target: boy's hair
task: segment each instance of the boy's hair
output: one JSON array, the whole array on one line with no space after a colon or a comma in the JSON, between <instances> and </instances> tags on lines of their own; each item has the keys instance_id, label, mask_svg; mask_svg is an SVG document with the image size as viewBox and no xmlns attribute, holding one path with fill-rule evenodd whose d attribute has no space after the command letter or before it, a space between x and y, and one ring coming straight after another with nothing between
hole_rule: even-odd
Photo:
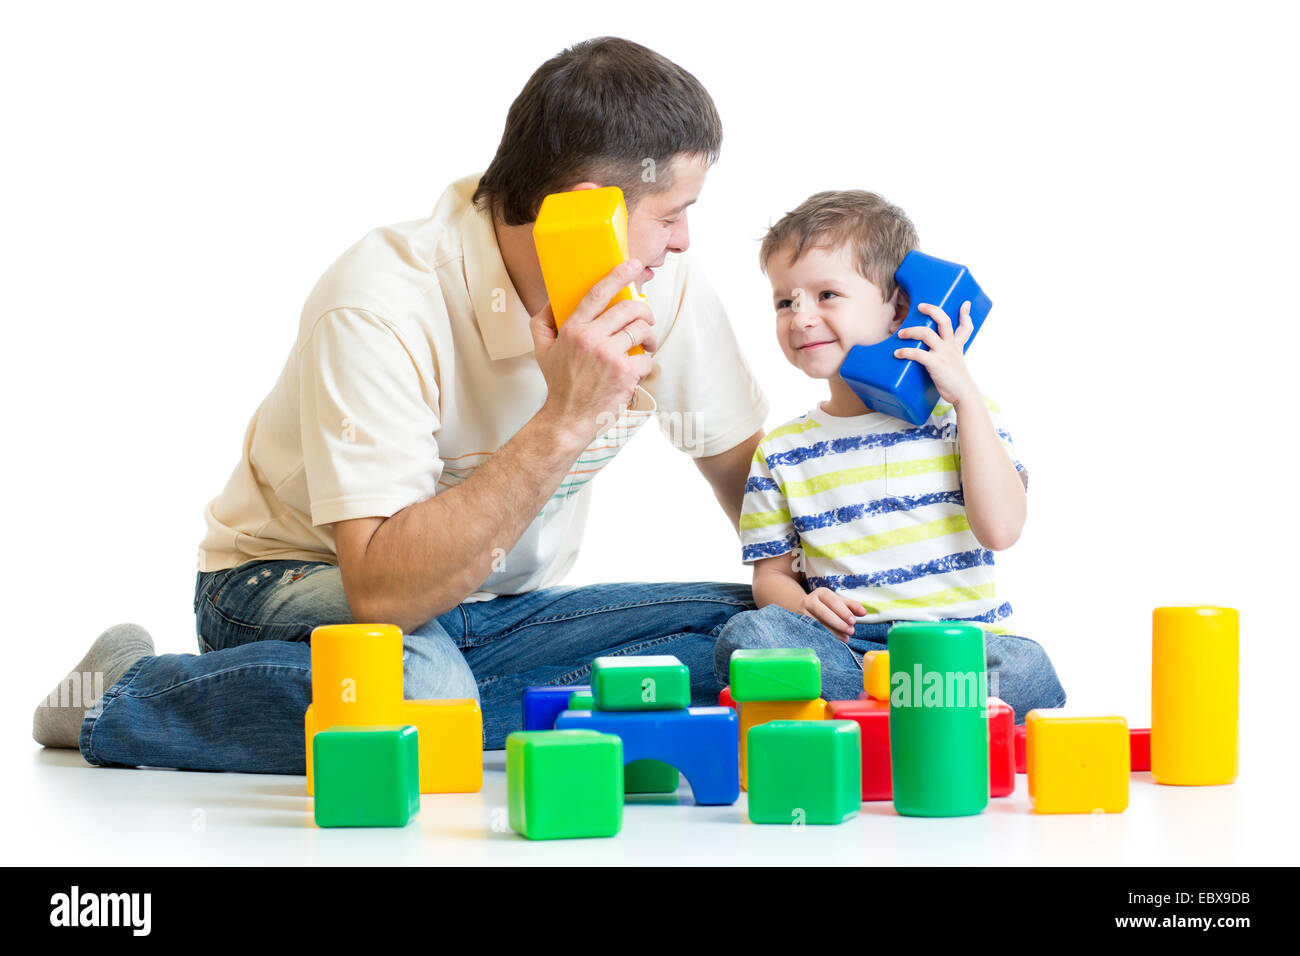
<instances>
[{"instance_id":1,"label":"boy's hair","mask_svg":"<svg viewBox=\"0 0 1300 956\"><path fill-rule=\"evenodd\" d=\"M810 247L838 248L847 244L851 247L858 273L878 287L888 302L896 287L894 275L907 253L919 246L918 234L912 222L903 211L875 193L860 190L821 191L809 197L769 228L760 248L760 268L766 274L771 257L791 246L792 264Z\"/></svg>"},{"instance_id":2,"label":"boy's hair","mask_svg":"<svg viewBox=\"0 0 1300 956\"><path fill-rule=\"evenodd\" d=\"M704 156L709 167L718 159L722 136L721 122L712 98L694 76L661 55L637 43L617 37L599 37L576 43L538 67L510 107L500 143L472 198L475 206L503 219L508 226L534 222L543 197L585 180L621 187L630 212L643 195L671 187L670 161L679 154Z\"/></svg>"}]
</instances>

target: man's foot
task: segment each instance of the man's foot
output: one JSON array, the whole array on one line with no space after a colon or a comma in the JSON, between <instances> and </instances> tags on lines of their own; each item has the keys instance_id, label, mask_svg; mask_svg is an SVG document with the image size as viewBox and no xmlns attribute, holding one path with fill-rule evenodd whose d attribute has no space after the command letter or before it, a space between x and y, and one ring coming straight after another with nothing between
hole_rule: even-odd
<instances>
[{"instance_id":1,"label":"man's foot","mask_svg":"<svg viewBox=\"0 0 1300 956\"><path fill-rule=\"evenodd\" d=\"M136 624L124 623L110 628L101 634L83 659L36 708L33 721L33 738L45 747L78 748L81 727L83 720L105 691L115 683L140 657L155 654L152 638L146 630Z\"/></svg>"}]
</instances>

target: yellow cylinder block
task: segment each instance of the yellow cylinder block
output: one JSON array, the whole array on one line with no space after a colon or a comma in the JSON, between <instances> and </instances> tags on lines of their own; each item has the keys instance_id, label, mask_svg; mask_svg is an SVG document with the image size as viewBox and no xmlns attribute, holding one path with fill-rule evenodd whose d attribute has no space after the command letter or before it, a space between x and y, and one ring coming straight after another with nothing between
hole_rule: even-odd
<instances>
[{"instance_id":1,"label":"yellow cylinder block","mask_svg":"<svg viewBox=\"0 0 1300 956\"><path fill-rule=\"evenodd\" d=\"M864 689L870 698L884 701L888 701L890 697L890 684L889 651L872 651L865 653L863 661Z\"/></svg>"},{"instance_id":2,"label":"yellow cylinder block","mask_svg":"<svg viewBox=\"0 0 1300 956\"><path fill-rule=\"evenodd\" d=\"M534 242L557 329L568 319L581 300L597 282L629 257L626 231L628 214L621 189L616 186L551 194L543 198L533 230ZM616 302L642 297L631 283L614 295L606 307ZM643 354L643 348L639 344L628 351L629 355Z\"/></svg>"},{"instance_id":3,"label":"yellow cylinder block","mask_svg":"<svg viewBox=\"0 0 1300 956\"><path fill-rule=\"evenodd\" d=\"M1238 773L1238 725L1239 647L1238 610L1231 608L1205 606L1159 607L1153 613L1151 771L1157 783L1183 785L1214 785L1234 783Z\"/></svg>"}]
</instances>

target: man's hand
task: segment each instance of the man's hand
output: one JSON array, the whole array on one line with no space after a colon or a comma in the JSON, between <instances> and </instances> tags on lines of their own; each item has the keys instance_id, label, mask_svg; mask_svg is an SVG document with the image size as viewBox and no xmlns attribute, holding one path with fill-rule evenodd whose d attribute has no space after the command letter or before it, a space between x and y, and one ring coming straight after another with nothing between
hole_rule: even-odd
<instances>
[{"instance_id":1,"label":"man's hand","mask_svg":"<svg viewBox=\"0 0 1300 956\"><path fill-rule=\"evenodd\" d=\"M643 270L641 263L636 260L625 261L596 283L558 331L549 302L530 322L536 357L549 391L542 411L589 442L613 423L634 397L636 387L653 370L653 352L657 345L650 306L640 299L618 302L606 309L605 305ZM638 356L626 354L636 344L647 350Z\"/></svg>"},{"instance_id":2,"label":"man's hand","mask_svg":"<svg viewBox=\"0 0 1300 956\"><path fill-rule=\"evenodd\" d=\"M918 310L936 321L938 332L922 326L903 328L898 333L899 337L917 339L924 343L930 351L918 348L896 349L894 355L899 358L914 360L925 366L943 399L955 407L968 400L981 401L981 394L966 365L964 358L964 347L973 332L973 324L969 317L970 302L966 301L961 305L959 326L954 331L950 319L942 308L926 303L918 305Z\"/></svg>"},{"instance_id":3,"label":"man's hand","mask_svg":"<svg viewBox=\"0 0 1300 956\"><path fill-rule=\"evenodd\" d=\"M841 640L847 642L855 631L855 617L865 616L867 612L864 606L858 602L845 598L828 588L821 587L805 595L801 603L800 612L812 617L827 627Z\"/></svg>"}]
</instances>

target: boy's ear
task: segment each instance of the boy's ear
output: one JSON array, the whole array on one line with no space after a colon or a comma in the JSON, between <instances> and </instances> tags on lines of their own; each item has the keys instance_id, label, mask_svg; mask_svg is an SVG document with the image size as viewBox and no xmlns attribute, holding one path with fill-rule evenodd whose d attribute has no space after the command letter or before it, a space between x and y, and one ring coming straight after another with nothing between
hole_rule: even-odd
<instances>
[{"instance_id":1,"label":"boy's ear","mask_svg":"<svg viewBox=\"0 0 1300 956\"><path fill-rule=\"evenodd\" d=\"M897 286L890 301L894 308L894 315L888 331L891 335L898 331L907 316L910 306L910 298L901 286Z\"/></svg>"}]
</instances>

